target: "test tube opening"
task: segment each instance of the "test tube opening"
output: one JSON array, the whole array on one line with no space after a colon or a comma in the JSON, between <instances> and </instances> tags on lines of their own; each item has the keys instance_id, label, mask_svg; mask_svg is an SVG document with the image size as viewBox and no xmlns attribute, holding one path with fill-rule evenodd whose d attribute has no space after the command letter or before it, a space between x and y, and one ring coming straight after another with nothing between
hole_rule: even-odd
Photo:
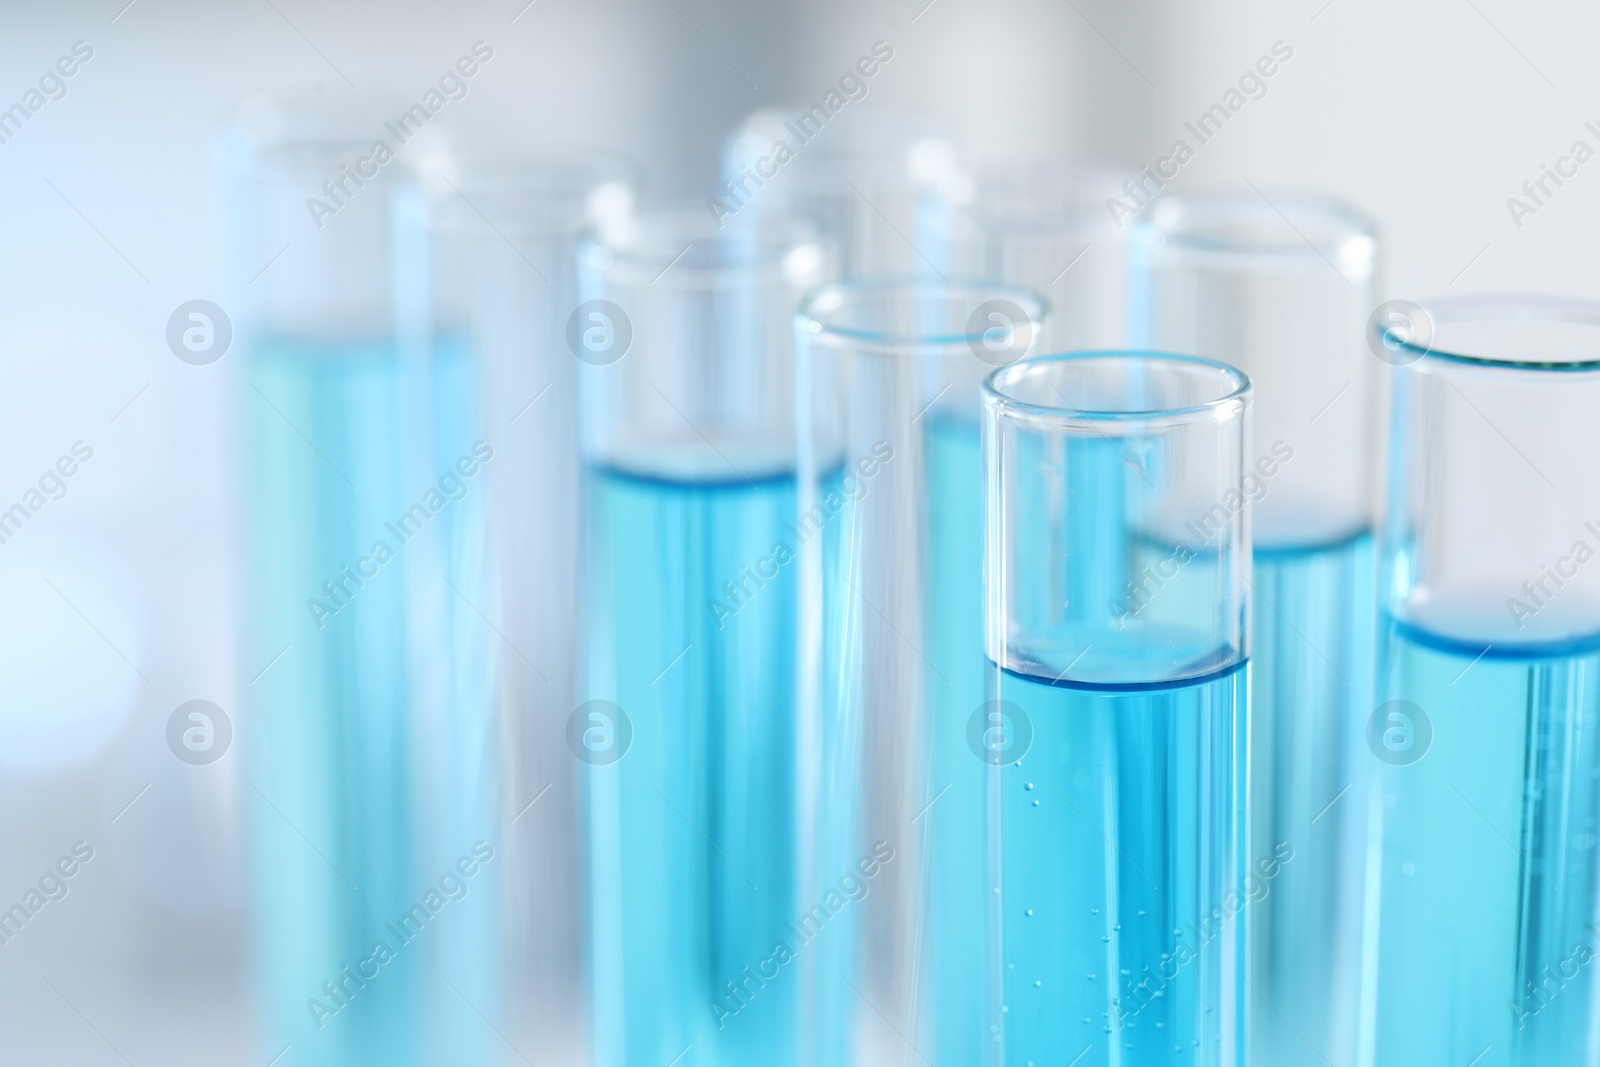
<instances>
[{"instance_id":1,"label":"test tube opening","mask_svg":"<svg viewBox=\"0 0 1600 1067\"><path fill-rule=\"evenodd\" d=\"M1600 514L1600 490L1587 469L1600 437L1591 414L1600 395L1600 305L1577 301L1493 297L1438 300L1372 324L1374 348L1397 366L1394 425L1383 576L1386 613L1431 641L1452 643L1494 656L1600 645L1600 578L1581 565L1600 543L1591 526Z\"/></svg>"},{"instance_id":2,"label":"test tube opening","mask_svg":"<svg viewBox=\"0 0 1600 1067\"><path fill-rule=\"evenodd\" d=\"M1349 278L1372 272L1377 254L1376 224L1368 216L1337 199L1310 193L1274 191L1165 199L1153 206L1147 224L1139 229L1141 246L1164 245L1198 254L1235 254L1253 259L1267 254L1283 261L1279 267L1297 263L1309 269L1326 269L1329 263Z\"/></svg>"},{"instance_id":3,"label":"test tube opening","mask_svg":"<svg viewBox=\"0 0 1600 1067\"><path fill-rule=\"evenodd\" d=\"M592 242L583 254L581 301L569 330L569 342L579 354L585 409L586 458L643 477L743 484L790 470L793 462L792 310L802 294L830 276L834 262L830 249L809 223L793 216L757 215L719 223L700 210L684 209L622 220L610 239Z\"/></svg>"},{"instance_id":4,"label":"test tube opening","mask_svg":"<svg viewBox=\"0 0 1600 1067\"><path fill-rule=\"evenodd\" d=\"M988 653L999 667L1061 685L1116 688L1163 685L1232 670L1246 659L1250 488L1244 478L1250 383L1243 373L1214 361L1149 352L1108 352L1051 356L1019 363L995 372L984 385L984 456L987 504Z\"/></svg>"},{"instance_id":5,"label":"test tube opening","mask_svg":"<svg viewBox=\"0 0 1600 1067\"><path fill-rule=\"evenodd\" d=\"M1151 353L1087 353L1072 356L1030 360L994 373L987 386L999 400L1020 416L1026 414L1066 424L1132 420L1141 421L1181 419L1224 404L1247 393L1250 383L1240 371L1213 361Z\"/></svg>"},{"instance_id":6,"label":"test tube opening","mask_svg":"<svg viewBox=\"0 0 1600 1067\"><path fill-rule=\"evenodd\" d=\"M1003 302L1014 305L1019 313L1009 325L1014 329L1026 331L1036 328L1046 315L1047 307L1043 299L1027 290L979 280L957 279L939 283L916 277L889 277L846 281L827 286L808 297L799 314L807 332L825 340L860 344L879 349L911 347L916 355L943 348L958 349L958 355L984 343L989 329L998 323L988 317L990 306ZM991 366L1016 360L1025 352L1029 336L1025 331L1020 344L1013 344L1006 353L995 352L989 360Z\"/></svg>"}]
</instances>

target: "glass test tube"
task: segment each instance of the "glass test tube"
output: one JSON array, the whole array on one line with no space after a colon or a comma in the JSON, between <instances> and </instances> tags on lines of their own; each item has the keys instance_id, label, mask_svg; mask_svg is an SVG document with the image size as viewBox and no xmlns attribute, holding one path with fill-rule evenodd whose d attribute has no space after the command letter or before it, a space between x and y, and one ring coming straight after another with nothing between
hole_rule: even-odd
<instances>
[{"instance_id":1,"label":"glass test tube","mask_svg":"<svg viewBox=\"0 0 1600 1067\"><path fill-rule=\"evenodd\" d=\"M978 405L983 375L1029 351L1048 318L1041 298L1022 290L968 283L928 284L911 278L840 283L811 296L796 319L801 421L800 483L806 581L802 711L807 741L841 777L817 816L821 842L802 909L844 893L852 900L829 919L811 952L824 987L847 991L820 1037L826 1063L895 1063L919 1053L937 1064L973 1064L986 1048L983 956L988 887L983 870L983 764L967 746L967 723L984 701ZM839 927L860 933L862 958L827 955Z\"/></svg>"},{"instance_id":2,"label":"glass test tube","mask_svg":"<svg viewBox=\"0 0 1600 1067\"><path fill-rule=\"evenodd\" d=\"M568 737L584 768L594 1062L602 1067L669 1062L689 1049L698 1064L795 1063L802 984L776 943L790 939L801 832L795 708L798 571L786 543L796 514L791 314L802 293L828 276L829 257L805 225L769 217L716 227L704 211L645 218L615 242L587 249L582 312L587 534L585 702L574 710Z\"/></svg>"},{"instance_id":3,"label":"glass test tube","mask_svg":"<svg viewBox=\"0 0 1600 1067\"><path fill-rule=\"evenodd\" d=\"M990 878L994 887L991 1050L982 1062L1020 1066L1031 1063L1238 1065L1242 1060L1244 908L1266 872L1247 865L1243 851L1248 738L1249 501L1245 491L1250 384L1242 374L1221 363L1128 351L1047 357L1005 367L990 378L984 390L985 578L990 700L974 730L989 756ZM1207 542L1193 537L1189 524L1220 506L1225 517ZM1123 589L1131 581L1145 591L1141 610L1129 611Z\"/></svg>"},{"instance_id":4,"label":"glass test tube","mask_svg":"<svg viewBox=\"0 0 1600 1067\"><path fill-rule=\"evenodd\" d=\"M1377 302L1378 247L1373 222L1342 203L1304 195L1254 194L1162 200L1134 230L1132 326L1140 344L1228 361L1248 374L1255 388L1256 447L1244 482L1254 504L1254 644L1252 678L1252 859L1292 856L1251 909L1250 1042L1254 1059L1285 1066L1351 1062L1353 1054L1363 825L1361 776L1371 765L1361 740L1372 681L1376 587L1372 546L1374 462L1380 450L1379 364L1364 342L1366 322ZM1195 536L1204 538L1208 520L1200 519Z\"/></svg>"},{"instance_id":5,"label":"glass test tube","mask_svg":"<svg viewBox=\"0 0 1600 1067\"><path fill-rule=\"evenodd\" d=\"M411 176L436 150L424 137L396 146L377 119L331 133L290 120L273 136L227 141L236 270L255 281L238 286L250 590L247 656L259 668L250 690L248 804L262 1051L268 1060L291 1044L300 1062L420 1064L497 1054L477 1012L499 1013L499 787L494 686L497 640L476 607L490 604L483 472L496 453L479 431L475 361L433 268L436 235L430 197Z\"/></svg>"},{"instance_id":6,"label":"glass test tube","mask_svg":"<svg viewBox=\"0 0 1600 1067\"><path fill-rule=\"evenodd\" d=\"M497 455L484 474L489 490L497 587L479 606L496 622L509 827L502 874L509 888L504 918L508 1013L496 1022L516 1048L557 1060L575 1057L587 1042L582 929L582 873L577 765L565 745L567 718L578 699L580 466L576 410L579 361L567 342L567 326L577 304L578 247L585 238L613 232L630 217L638 179L631 164L595 154L453 154L440 158L430 181L438 196L437 274L448 293L435 297L481 357L484 430Z\"/></svg>"},{"instance_id":7,"label":"glass test tube","mask_svg":"<svg viewBox=\"0 0 1600 1067\"><path fill-rule=\"evenodd\" d=\"M1382 621L1377 704L1364 725L1374 765L1360 1063L1425 1067L1470 1062L1522 1065L1593 1062L1600 1028L1594 965L1600 942L1595 926L1600 894L1594 850L1600 823L1600 597L1600 486L1591 461L1600 443L1600 305L1512 298L1441 301L1377 322L1375 340L1396 370L1387 511L1381 554Z\"/></svg>"},{"instance_id":8,"label":"glass test tube","mask_svg":"<svg viewBox=\"0 0 1600 1067\"><path fill-rule=\"evenodd\" d=\"M764 109L751 115L727 140L723 154L723 185L714 201L735 214L770 212L803 215L819 224L837 252L840 278L909 274L941 279L962 265L952 262L956 210L972 197L972 180L961 165L954 145L929 119L888 109L855 112L847 110L822 130L804 105L782 109Z\"/></svg>"},{"instance_id":9,"label":"glass test tube","mask_svg":"<svg viewBox=\"0 0 1600 1067\"><path fill-rule=\"evenodd\" d=\"M1106 168L1055 160L1020 165L978 175L974 200L959 212L951 228L954 269L967 276L991 278L1043 293L1054 311L1047 335L1041 338L1038 351L1051 352L1114 348L1125 343L1128 229L1120 229L1106 213L1106 197L1120 194L1121 174Z\"/></svg>"}]
</instances>

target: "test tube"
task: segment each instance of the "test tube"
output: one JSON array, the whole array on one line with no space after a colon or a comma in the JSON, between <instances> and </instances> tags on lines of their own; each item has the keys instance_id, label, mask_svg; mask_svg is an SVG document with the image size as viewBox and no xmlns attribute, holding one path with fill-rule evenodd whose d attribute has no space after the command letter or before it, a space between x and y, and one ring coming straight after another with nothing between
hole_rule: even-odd
<instances>
[{"instance_id":1,"label":"test tube","mask_svg":"<svg viewBox=\"0 0 1600 1067\"><path fill-rule=\"evenodd\" d=\"M246 134L224 140L237 268L244 279L237 289L250 614L246 624L251 703L244 731L262 1062L292 1046L299 1062L423 1064L498 1054L479 1017L499 1014L499 867L503 867L494 683L498 642L478 605L493 607L485 556L487 501L483 473L496 456L479 423L476 359L434 268L436 204L414 176L437 150L425 136L403 144L377 120L325 127L290 117L273 134Z\"/></svg>"},{"instance_id":2,"label":"test tube","mask_svg":"<svg viewBox=\"0 0 1600 1067\"><path fill-rule=\"evenodd\" d=\"M1228 361L1248 374L1255 387L1256 451L1247 458L1245 489L1255 499L1251 858L1282 865L1251 910L1251 1048L1257 1061L1285 1065L1351 1062L1355 1014L1362 843L1361 776L1371 765L1360 739L1372 682L1376 611L1373 536L1377 455L1381 455L1380 372L1383 368L1364 343L1366 323L1377 302L1378 243L1372 221L1343 203L1309 195L1254 193L1162 200L1135 226L1132 306L1136 343ZM1207 521L1199 519L1195 536L1203 539Z\"/></svg>"},{"instance_id":3,"label":"test tube","mask_svg":"<svg viewBox=\"0 0 1600 1067\"><path fill-rule=\"evenodd\" d=\"M958 211L951 227L954 269L965 275L995 279L1043 294L1054 309L1048 336L1041 337L1039 351L1050 352L1116 348L1124 344L1127 333L1127 230L1117 225L1106 211L1106 198L1120 194L1121 174L1105 167L1064 160L1042 160L978 174L973 202Z\"/></svg>"},{"instance_id":4,"label":"test tube","mask_svg":"<svg viewBox=\"0 0 1600 1067\"><path fill-rule=\"evenodd\" d=\"M1375 769L1359 1062L1376 1067L1491 1062L1514 1066L1590 1062L1596 1056L1600 886L1593 855L1600 816L1600 608L1600 487L1591 462L1600 441L1600 305L1529 298L1456 299L1385 308L1374 320L1373 347L1395 366L1393 436L1380 572L1383 608L1377 700L1364 726Z\"/></svg>"},{"instance_id":5,"label":"test tube","mask_svg":"<svg viewBox=\"0 0 1600 1067\"><path fill-rule=\"evenodd\" d=\"M1249 446L1250 383L1223 363L1145 352L1111 352L1030 359L996 371L985 385L983 430L986 622L991 690L978 730L988 752L991 835L987 874L996 890L992 927L990 1052L981 1062L1013 1066L1048 1063L1231 1065L1242 1064L1244 910L1262 875L1244 862L1245 798L1248 750L1249 503L1244 483ZM1189 524L1219 506L1226 517L1203 543ZM1143 609L1131 614L1120 592L1129 582L1143 590Z\"/></svg>"},{"instance_id":6,"label":"test tube","mask_svg":"<svg viewBox=\"0 0 1600 1067\"><path fill-rule=\"evenodd\" d=\"M942 280L962 268L955 260L956 212L972 197L973 185L952 141L927 118L886 108L857 113L849 111L829 120L825 133L806 104L764 109L753 113L728 139L723 154L723 184L717 197L708 200L708 209L720 220L765 212L803 215L819 224L836 251L840 278L909 274Z\"/></svg>"},{"instance_id":7,"label":"test tube","mask_svg":"<svg viewBox=\"0 0 1600 1067\"><path fill-rule=\"evenodd\" d=\"M968 744L968 722L984 702L979 391L985 373L1028 352L1049 320L1042 299L1027 291L985 283L931 283L905 277L840 283L811 295L796 318L800 424L801 547L805 581L802 669L802 744L839 782L818 797L816 859L799 904L827 924L806 949L820 987L845 992L816 1032L822 1063L886 1063L925 1057L936 1065L977 1063L987 1047L984 954L988 885L982 865L984 764ZM860 958L831 950L840 934L860 938ZM850 903L832 909L842 891Z\"/></svg>"},{"instance_id":8,"label":"test tube","mask_svg":"<svg viewBox=\"0 0 1600 1067\"><path fill-rule=\"evenodd\" d=\"M440 155L425 177L436 204L438 240L433 256L438 286L428 302L480 353L483 422L496 456L483 475L489 490L494 590L479 606L494 620L499 656L499 698L510 847L501 856L508 892L499 936L505 945L507 1014L495 1023L520 1051L559 1060L587 1044L582 927L582 869L577 766L565 744L566 719L578 700L580 462L576 410L579 360L567 341L567 325L577 304L578 250L583 241L614 232L630 218L639 178L631 163L602 153L490 151Z\"/></svg>"},{"instance_id":9,"label":"test tube","mask_svg":"<svg viewBox=\"0 0 1600 1067\"><path fill-rule=\"evenodd\" d=\"M583 770L594 1064L604 1067L670 1062L687 1051L701 1064L793 1064L801 1037L801 985L790 954L774 947L790 940L802 832L795 707L798 570L786 545L796 513L791 314L802 293L826 278L830 258L809 227L790 219L748 219L719 229L703 211L646 216L613 243L595 243L585 252L584 287L576 327L582 357L586 471L585 700L573 710L567 739Z\"/></svg>"}]
</instances>

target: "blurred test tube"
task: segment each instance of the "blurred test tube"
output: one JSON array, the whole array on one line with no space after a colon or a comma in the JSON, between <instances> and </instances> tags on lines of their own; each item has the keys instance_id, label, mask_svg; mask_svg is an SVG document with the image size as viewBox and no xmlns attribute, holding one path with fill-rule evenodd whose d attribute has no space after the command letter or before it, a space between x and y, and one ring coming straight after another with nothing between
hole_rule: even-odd
<instances>
[{"instance_id":1,"label":"blurred test tube","mask_svg":"<svg viewBox=\"0 0 1600 1067\"><path fill-rule=\"evenodd\" d=\"M723 221L748 213L799 214L816 222L837 249L840 278L905 273L941 279L952 271L952 229L957 208L972 196L972 180L960 164L953 142L926 118L876 106L868 110L847 110L824 123L805 105L757 110L728 137L723 152L723 184L710 213Z\"/></svg>"},{"instance_id":2,"label":"blurred test tube","mask_svg":"<svg viewBox=\"0 0 1600 1067\"><path fill-rule=\"evenodd\" d=\"M1127 231L1114 223L1106 208L1107 198L1118 193L1119 174L1109 168L1060 160L1040 160L979 172L973 201L958 213L951 227L953 267L963 276L987 278L1030 289L1047 298L1053 311L1035 352L1060 352L1121 347L1126 337Z\"/></svg>"},{"instance_id":3,"label":"blurred test tube","mask_svg":"<svg viewBox=\"0 0 1600 1067\"><path fill-rule=\"evenodd\" d=\"M985 924L992 885L983 866L985 758L969 745L969 726L986 701L982 621L982 531L979 390L985 374L1030 352L1048 315L1040 297L1014 287L910 278L845 281L813 293L795 319L801 400L799 505L807 519L802 715L849 773L836 793L815 893L825 900L827 884L867 876L868 894L830 918L819 942L841 927L860 929L862 958L829 960L823 984L850 992L837 1006L842 1018L820 1029L831 1063L931 1062L939 1065L980 1063L989 1048Z\"/></svg>"},{"instance_id":4,"label":"blurred test tube","mask_svg":"<svg viewBox=\"0 0 1600 1067\"><path fill-rule=\"evenodd\" d=\"M803 292L828 277L829 259L810 226L764 212L718 228L708 214L695 208L640 219L614 242L596 241L586 251L577 341L583 362L586 552L584 701L573 712L567 737L583 771L594 1062L607 1067L669 1062L685 1054L698 1064L794 1064L803 1035L801 978L776 943L791 942L809 785L818 779L796 740L796 617L799 580L790 528L796 519L790 314Z\"/></svg>"},{"instance_id":5,"label":"blurred test tube","mask_svg":"<svg viewBox=\"0 0 1600 1067\"><path fill-rule=\"evenodd\" d=\"M329 125L268 114L222 138L218 155L228 203L245 382L241 394L248 570L247 657L259 667L244 728L261 1046L265 1061L292 1045L298 1062L413 1064L489 1060L497 1040L479 1017L500 1014L499 888L505 840L500 804L495 675L501 644L488 620L497 609L488 551L486 471L498 455L481 422L478 365L439 226L440 198L415 176L434 166L440 149L424 129L394 128L379 115L345 116Z\"/></svg>"},{"instance_id":6,"label":"blurred test tube","mask_svg":"<svg viewBox=\"0 0 1600 1067\"><path fill-rule=\"evenodd\" d=\"M1131 326L1140 344L1227 361L1247 373L1256 389L1256 441L1242 488L1254 502L1254 621L1250 861L1262 892L1245 916L1251 938L1251 1043L1253 1057L1280 1065L1351 1061L1361 887L1362 781L1372 762L1361 741L1372 689L1376 589L1373 546L1375 459L1380 453L1380 364L1364 342L1365 325L1377 302L1379 249L1374 223L1349 205L1308 194L1253 193L1162 200L1134 227ZM1214 509L1191 523L1192 548L1209 543L1223 513ZM1149 593L1143 586L1128 590L1136 614Z\"/></svg>"},{"instance_id":7,"label":"blurred test tube","mask_svg":"<svg viewBox=\"0 0 1600 1067\"><path fill-rule=\"evenodd\" d=\"M564 740L568 717L577 702L580 479L577 414L578 355L568 328L583 317L577 290L578 249L585 240L613 233L629 219L638 183L637 171L625 161L596 153L455 153L437 157L427 180L439 203L436 315L455 321L481 358L484 432L497 454L487 477L498 582L496 622L506 785L505 928L508 1015L501 1024L516 1048L558 1062L576 1062L585 1043L581 943L582 886L578 812L578 767Z\"/></svg>"}]
</instances>

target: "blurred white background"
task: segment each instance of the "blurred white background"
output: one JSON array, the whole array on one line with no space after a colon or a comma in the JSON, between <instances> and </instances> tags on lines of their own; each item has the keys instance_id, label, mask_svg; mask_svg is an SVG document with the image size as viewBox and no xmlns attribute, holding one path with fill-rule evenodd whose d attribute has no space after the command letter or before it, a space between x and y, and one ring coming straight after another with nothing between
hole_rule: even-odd
<instances>
[{"instance_id":1,"label":"blurred white background","mask_svg":"<svg viewBox=\"0 0 1600 1067\"><path fill-rule=\"evenodd\" d=\"M199 368L172 358L163 330L177 304L219 292L207 139L236 102L253 93L414 96L478 38L496 55L446 117L458 132L506 143L579 143L623 151L645 165L653 198L703 200L714 192L720 137L755 107L818 98L877 39L896 49L859 108L906 107L944 119L973 163L1068 153L1136 168L1157 159L1278 40L1294 55L1172 182L1177 191L1224 185L1313 188L1350 198L1380 219L1387 244L1387 296L1504 290L1594 297L1600 281L1600 161L1583 167L1519 228L1505 202L1581 137L1598 146L1600 69L1592 61L1600 10L1573 2L1528 6L1500 0L1310 0L1192 4L1098 0L884 0L783 5L745 0L519 0L449 4L69 0L0 10L0 109L12 104L79 40L94 49L66 87L0 147L0 195L8 206L0 245L0 510L19 500L78 441L94 450L55 499L0 545L0 902L10 904L80 838L95 851L57 900L0 951L0 1062L253 1064L233 764L189 768L167 753L163 730L173 707L199 697L233 709L263 664L241 663L235 633L240 575L232 478L235 387L229 360Z\"/></svg>"}]
</instances>

